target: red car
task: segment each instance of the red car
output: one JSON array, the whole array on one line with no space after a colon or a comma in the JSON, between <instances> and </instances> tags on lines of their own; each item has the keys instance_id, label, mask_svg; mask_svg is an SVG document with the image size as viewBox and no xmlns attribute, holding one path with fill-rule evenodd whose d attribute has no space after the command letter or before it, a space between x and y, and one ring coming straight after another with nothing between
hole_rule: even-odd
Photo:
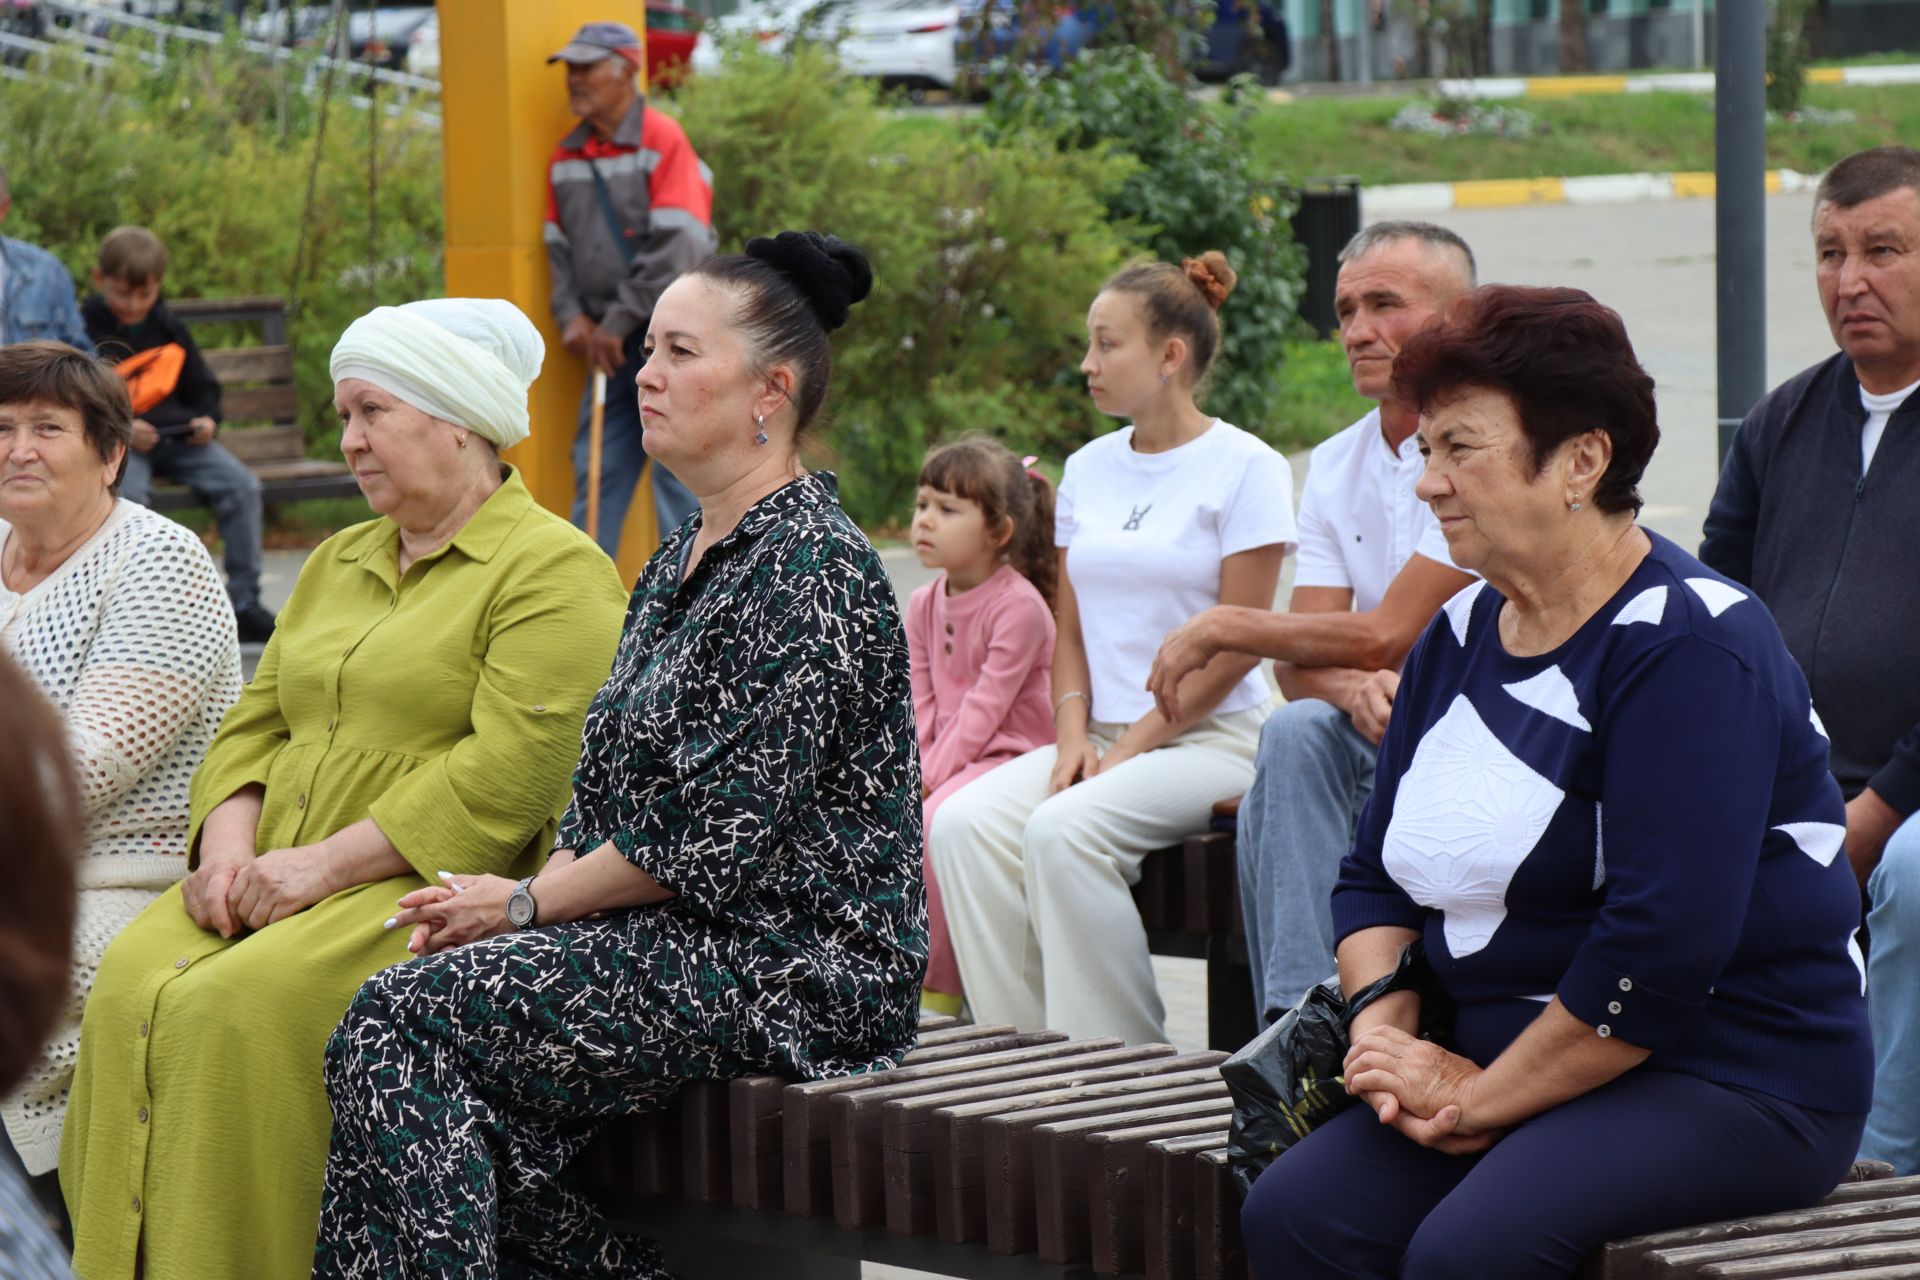
<instances>
[{"instance_id":1,"label":"red car","mask_svg":"<svg viewBox=\"0 0 1920 1280\"><path fill-rule=\"evenodd\" d=\"M666 87L685 77L690 69L693 48L703 19L699 13L664 0L645 0L645 80L649 87ZM405 61L409 70L418 75L437 76L440 69L438 16L428 16L411 34Z\"/></svg>"}]
</instances>

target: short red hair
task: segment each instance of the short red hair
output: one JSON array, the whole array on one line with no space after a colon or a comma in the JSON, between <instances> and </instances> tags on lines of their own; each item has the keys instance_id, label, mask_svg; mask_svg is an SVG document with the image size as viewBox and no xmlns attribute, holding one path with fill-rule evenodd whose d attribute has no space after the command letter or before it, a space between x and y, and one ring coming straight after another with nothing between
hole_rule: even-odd
<instances>
[{"instance_id":1,"label":"short red hair","mask_svg":"<svg viewBox=\"0 0 1920 1280\"><path fill-rule=\"evenodd\" d=\"M1512 402L1530 446L1535 474L1564 442L1590 431L1604 431L1612 443L1612 460L1590 500L1602 512L1638 511L1643 502L1637 488L1659 440L1653 380L1638 362L1619 315L1579 289L1488 285L1457 298L1402 348L1395 362L1392 381L1395 397L1423 415L1475 388L1502 393Z\"/></svg>"}]
</instances>

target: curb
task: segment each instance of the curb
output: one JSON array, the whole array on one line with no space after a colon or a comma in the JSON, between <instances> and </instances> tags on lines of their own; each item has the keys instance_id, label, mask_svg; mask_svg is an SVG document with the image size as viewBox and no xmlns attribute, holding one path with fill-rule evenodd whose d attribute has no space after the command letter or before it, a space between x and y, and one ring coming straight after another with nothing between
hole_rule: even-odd
<instances>
[{"instance_id":1,"label":"curb","mask_svg":"<svg viewBox=\"0 0 1920 1280\"><path fill-rule=\"evenodd\" d=\"M1717 185L1715 172L1647 173L1530 179L1503 179L1363 187L1361 194L1363 217L1370 218L1469 209L1540 205L1601 205L1714 197ZM1819 175L1804 175L1788 169L1767 170L1765 180L1767 194L1811 190L1817 183Z\"/></svg>"},{"instance_id":2,"label":"curb","mask_svg":"<svg viewBox=\"0 0 1920 1280\"><path fill-rule=\"evenodd\" d=\"M1637 75L1583 75L1527 77L1487 77L1472 79L1442 79L1435 82L1435 89L1444 97L1475 100L1496 100L1526 98L1560 98L1593 94L1640 94L1658 92L1713 93L1716 76L1710 71ZM1878 86L1920 83L1920 63L1867 66L1814 68L1807 71L1807 83L1815 85Z\"/></svg>"}]
</instances>

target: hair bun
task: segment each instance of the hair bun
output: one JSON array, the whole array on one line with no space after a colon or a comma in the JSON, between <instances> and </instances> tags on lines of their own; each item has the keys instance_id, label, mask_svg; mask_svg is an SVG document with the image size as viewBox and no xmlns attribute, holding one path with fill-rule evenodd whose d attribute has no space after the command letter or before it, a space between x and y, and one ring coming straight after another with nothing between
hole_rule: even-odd
<instances>
[{"instance_id":1,"label":"hair bun","mask_svg":"<svg viewBox=\"0 0 1920 1280\"><path fill-rule=\"evenodd\" d=\"M1187 277L1201 293L1211 308L1217 312L1232 292L1237 282L1237 275L1222 252L1215 250L1204 253L1201 257L1182 260L1182 268Z\"/></svg>"},{"instance_id":2,"label":"hair bun","mask_svg":"<svg viewBox=\"0 0 1920 1280\"><path fill-rule=\"evenodd\" d=\"M807 299L826 330L836 330L848 321L851 305L867 297L872 287L872 272L864 252L838 238L812 231L783 231L773 238L755 237L744 246L747 255L764 262L789 278Z\"/></svg>"}]
</instances>

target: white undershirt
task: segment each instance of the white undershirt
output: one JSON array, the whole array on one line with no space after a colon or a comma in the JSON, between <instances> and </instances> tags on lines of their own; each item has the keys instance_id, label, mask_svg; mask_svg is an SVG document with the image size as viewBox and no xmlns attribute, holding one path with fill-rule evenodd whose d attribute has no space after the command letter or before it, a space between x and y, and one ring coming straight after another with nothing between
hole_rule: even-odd
<instances>
[{"instance_id":1,"label":"white undershirt","mask_svg":"<svg viewBox=\"0 0 1920 1280\"><path fill-rule=\"evenodd\" d=\"M1862 386L1860 391L1862 404L1868 415L1862 434L1862 476L1869 469L1891 414L1901 406L1916 390L1920 390L1920 380L1897 391L1881 395L1870 393Z\"/></svg>"}]
</instances>

